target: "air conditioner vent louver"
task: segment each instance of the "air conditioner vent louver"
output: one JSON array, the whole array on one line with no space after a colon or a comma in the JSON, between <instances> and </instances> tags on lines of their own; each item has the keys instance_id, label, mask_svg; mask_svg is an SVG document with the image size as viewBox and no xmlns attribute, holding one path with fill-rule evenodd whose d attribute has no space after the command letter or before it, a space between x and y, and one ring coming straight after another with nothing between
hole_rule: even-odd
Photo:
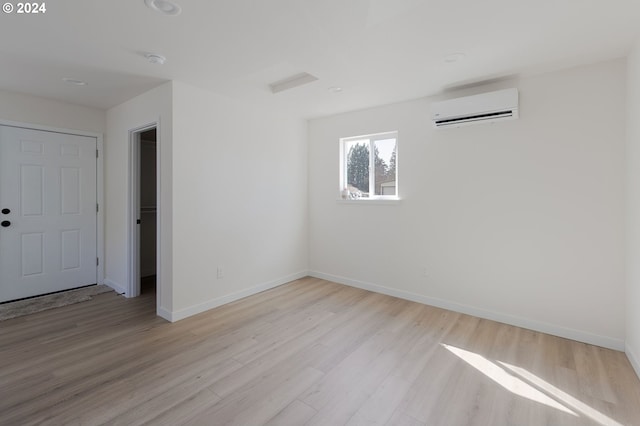
<instances>
[{"instance_id":1,"label":"air conditioner vent louver","mask_svg":"<svg viewBox=\"0 0 640 426\"><path fill-rule=\"evenodd\" d=\"M518 108L518 93L517 89L508 89L498 91L433 103L432 106L432 119L433 123L436 128L452 127L481 123L490 123L503 120L511 119L515 119L519 117Z\"/></svg>"},{"instance_id":2,"label":"air conditioner vent louver","mask_svg":"<svg viewBox=\"0 0 640 426\"><path fill-rule=\"evenodd\" d=\"M483 120L500 118L509 117L513 116L513 110L506 110L508 111L503 111L491 113L480 114L461 117L447 119L441 120L436 120L436 125L448 123L463 122Z\"/></svg>"}]
</instances>

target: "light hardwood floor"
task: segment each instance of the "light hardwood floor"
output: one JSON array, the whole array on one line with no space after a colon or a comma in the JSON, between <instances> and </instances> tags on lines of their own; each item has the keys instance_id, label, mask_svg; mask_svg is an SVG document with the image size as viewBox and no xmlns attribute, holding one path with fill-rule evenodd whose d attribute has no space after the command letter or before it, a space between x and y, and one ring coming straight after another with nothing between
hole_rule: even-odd
<instances>
[{"instance_id":1,"label":"light hardwood floor","mask_svg":"<svg viewBox=\"0 0 640 426\"><path fill-rule=\"evenodd\" d=\"M128 300L109 292L90 301L0 323L0 423L4 425L50 424L55 425L141 424L192 425L500 425L640 425L640 382L622 353L307 277L171 325L155 315L155 295L150 293Z\"/></svg>"}]
</instances>

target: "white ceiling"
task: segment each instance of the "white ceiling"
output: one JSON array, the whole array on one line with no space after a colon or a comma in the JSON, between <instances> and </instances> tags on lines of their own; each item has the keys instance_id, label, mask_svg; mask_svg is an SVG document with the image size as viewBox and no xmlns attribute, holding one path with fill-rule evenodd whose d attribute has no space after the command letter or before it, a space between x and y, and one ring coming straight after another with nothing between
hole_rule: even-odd
<instances>
[{"instance_id":1,"label":"white ceiling","mask_svg":"<svg viewBox=\"0 0 640 426\"><path fill-rule=\"evenodd\" d=\"M200 0L176 0L183 10L181 16L164 16L147 8L142 0L60 0L47 2L46 14L33 15L1 14L0 19L0 88L107 109L167 80L179 80L233 98L287 110L304 117L315 117L435 94L444 89L508 75L537 73L625 56L640 30L640 0ZM268 84L305 71L320 78L311 84L272 95ZM164 66L149 64L142 55L148 52L160 53L168 58ZM76 87L62 82L63 76L85 80L89 86ZM466 59L451 64L443 60L448 54L464 52ZM338 94L327 90L334 85L344 89Z\"/></svg>"}]
</instances>

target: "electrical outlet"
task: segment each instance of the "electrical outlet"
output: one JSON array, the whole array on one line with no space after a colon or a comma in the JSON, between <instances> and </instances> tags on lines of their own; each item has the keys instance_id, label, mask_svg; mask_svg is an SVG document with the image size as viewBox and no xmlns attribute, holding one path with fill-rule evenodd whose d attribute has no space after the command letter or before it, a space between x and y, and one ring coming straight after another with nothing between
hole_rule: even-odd
<instances>
[{"instance_id":1,"label":"electrical outlet","mask_svg":"<svg viewBox=\"0 0 640 426\"><path fill-rule=\"evenodd\" d=\"M217 277L218 279L222 279L224 276L223 268L220 266L218 266L217 269Z\"/></svg>"},{"instance_id":2,"label":"electrical outlet","mask_svg":"<svg viewBox=\"0 0 640 426\"><path fill-rule=\"evenodd\" d=\"M422 268L422 275L425 277L429 277L429 271L428 266L427 268L426 266Z\"/></svg>"}]
</instances>

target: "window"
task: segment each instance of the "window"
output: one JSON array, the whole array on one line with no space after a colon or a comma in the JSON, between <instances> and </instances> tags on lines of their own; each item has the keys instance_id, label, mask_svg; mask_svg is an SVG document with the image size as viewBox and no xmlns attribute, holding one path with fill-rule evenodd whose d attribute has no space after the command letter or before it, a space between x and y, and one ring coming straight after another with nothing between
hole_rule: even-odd
<instances>
[{"instance_id":1,"label":"window","mask_svg":"<svg viewBox=\"0 0 640 426\"><path fill-rule=\"evenodd\" d=\"M341 199L396 199L398 195L397 174L397 132L378 134L340 139L341 151Z\"/></svg>"}]
</instances>

